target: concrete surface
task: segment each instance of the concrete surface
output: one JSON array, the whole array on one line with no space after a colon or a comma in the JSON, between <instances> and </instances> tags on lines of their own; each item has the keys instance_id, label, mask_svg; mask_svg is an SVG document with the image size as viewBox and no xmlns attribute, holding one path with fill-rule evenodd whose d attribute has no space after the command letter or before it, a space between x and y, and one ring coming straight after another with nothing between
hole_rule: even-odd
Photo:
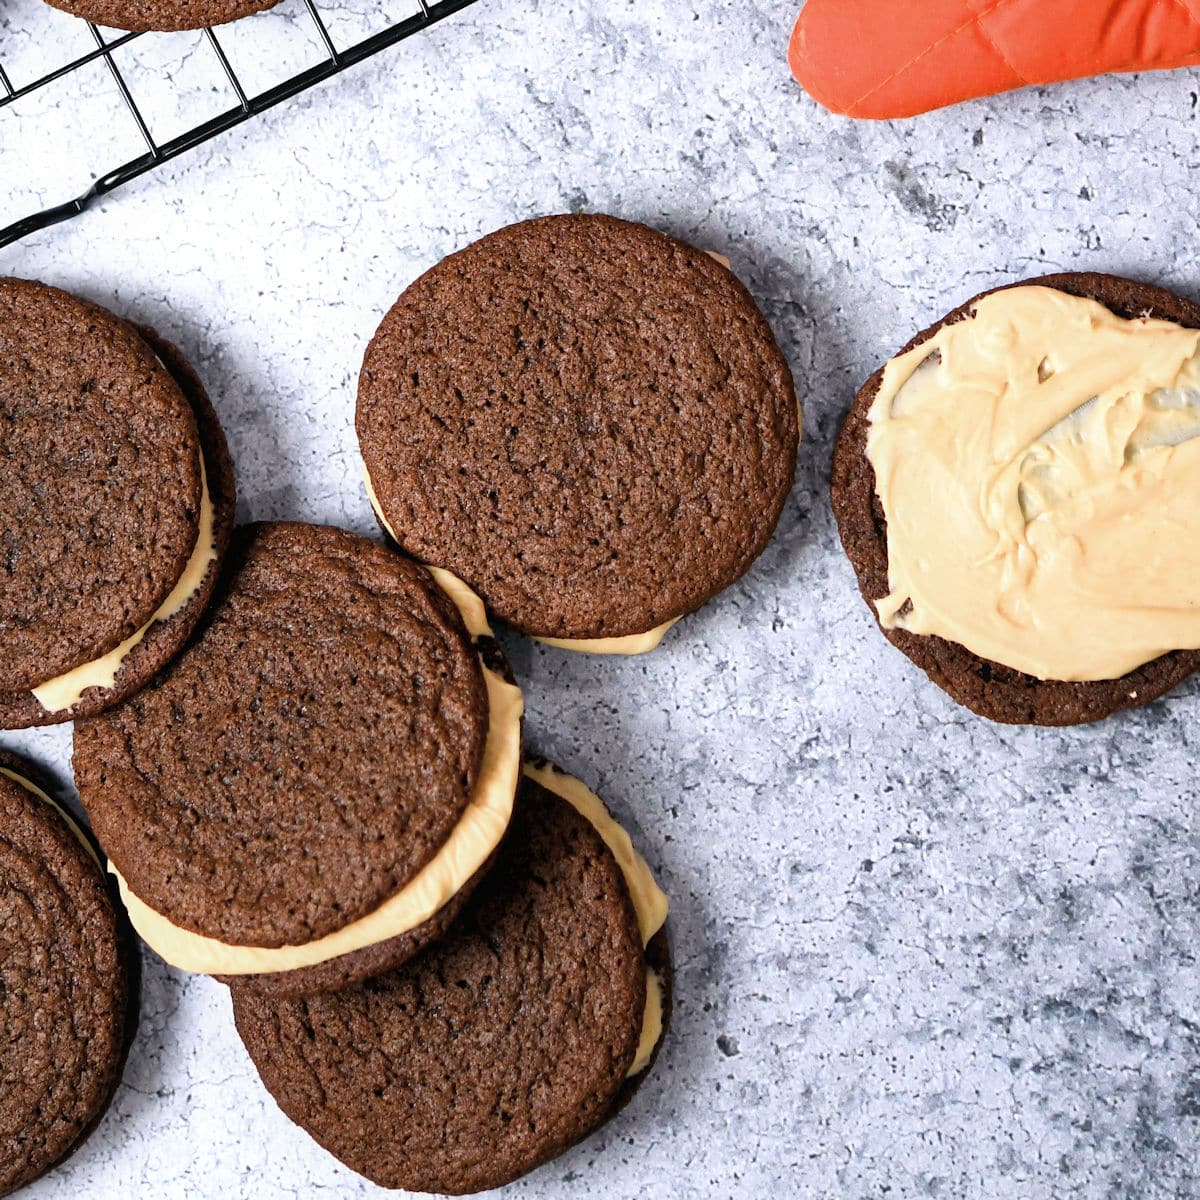
<instances>
[{"instance_id":1,"label":"concrete surface","mask_svg":"<svg viewBox=\"0 0 1200 1200\"><path fill-rule=\"evenodd\" d=\"M58 283L156 326L181 344L208 383L232 441L244 518L298 517L372 531L350 419L360 355L382 312L406 283L445 253L498 226L535 213L591 208L643 220L727 255L763 306L794 366L807 420L797 485L775 541L752 573L642 660L594 660L507 640L527 693L533 743L594 784L629 825L672 899L678 1003L667 1049L635 1104L598 1136L510 1190L526 1197L1170 1197L1200 1195L1200 891L1193 769L1200 738L1200 685L1189 684L1147 710L1069 732L994 727L957 708L878 636L838 546L826 494L830 444L856 385L915 330L984 286L1050 269L1111 269L1200 295L1194 240L1197 74L1108 78L977 102L904 124L858 125L823 114L792 85L783 60L793 3L693 5L689 0L482 0L474 8L118 193L82 218L0 252L0 270ZM376 1194L288 1124L262 1090L233 1032L223 987L169 970L147 954L142 1028L115 1108L83 1152L29 1197L338 1197ZM101 70L83 85L93 125L67 93L0 114L0 219L30 208L36 175L58 180L46 200L137 149ZM205 47L190 36L134 42L143 92L168 129L228 103ZM298 0L234 27L225 41L257 79L309 53ZM0 16L0 61L26 68L87 30L29 0L9 0ZM0 737L69 779L69 730ZM335 27L352 33L380 20L378 0L344 0Z\"/></svg>"}]
</instances>

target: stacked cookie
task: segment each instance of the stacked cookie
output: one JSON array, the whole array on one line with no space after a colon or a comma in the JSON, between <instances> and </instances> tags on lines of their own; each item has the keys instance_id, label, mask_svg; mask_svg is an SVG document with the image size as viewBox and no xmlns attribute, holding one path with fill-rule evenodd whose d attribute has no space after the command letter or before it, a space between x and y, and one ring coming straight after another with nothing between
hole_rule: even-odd
<instances>
[{"instance_id":1,"label":"stacked cookie","mask_svg":"<svg viewBox=\"0 0 1200 1200\"><path fill-rule=\"evenodd\" d=\"M26 526L14 545L10 635L37 676L12 712L42 721L74 718L75 783L134 929L168 963L227 983L240 1036L281 1109L350 1167L382 1185L460 1194L508 1183L588 1135L628 1101L653 1064L669 1021L672 994L666 899L626 834L583 783L523 754L522 696L489 625L489 612L546 642L601 653L637 653L748 568L777 522L794 470L800 419L788 369L746 290L715 258L643 227L602 217L555 217L505 229L436 266L399 299L366 353L357 415L371 497L381 524L405 553L330 527L274 522L231 529L234 489L220 431L195 376L156 336L48 288L12 283L11 347L62 309L69 317L33 357L10 351L3 381L25 473L0 498ZM69 580L55 606L33 605L39 579ZM80 414L68 445L50 434L52 413ZM33 526L30 493L54 497Z\"/></svg>"},{"instance_id":2,"label":"stacked cookie","mask_svg":"<svg viewBox=\"0 0 1200 1200\"><path fill-rule=\"evenodd\" d=\"M568 1148L610 1118L636 1091L658 1051L669 1014L670 970L665 929L666 903L644 864L599 802L570 778L543 767L522 777L512 823L492 869L437 945L395 970L349 989L288 999L264 995L254 987L233 987L236 1026L267 1087L285 1113L348 1166L383 1186L450 1194L472 1193L508 1183Z\"/></svg>"},{"instance_id":3,"label":"stacked cookie","mask_svg":"<svg viewBox=\"0 0 1200 1200\"><path fill-rule=\"evenodd\" d=\"M39 283L0 279L0 503L0 547L5 568L0 574L0 727L16 728L60 722L103 710L139 689L176 654L200 619L215 586L234 518L234 483L225 439L203 387L178 352L149 329L136 328L95 305Z\"/></svg>"},{"instance_id":4,"label":"stacked cookie","mask_svg":"<svg viewBox=\"0 0 1200 1200\"><path fill-rule=\"evenodd\" d=\"M800 429L796 396L787 364L748 292L727 267L712 256L643 226L605 216L544 217L502 229L444 260L410 286L386 316L365 354L356 420L371 501L383 526L409 555L451 570L478 592L498 619L540 640L579 651L626 653L652 649L671 625L741 577L765 546L777 523L793 480Z\"/></svg>"}]
</instances>

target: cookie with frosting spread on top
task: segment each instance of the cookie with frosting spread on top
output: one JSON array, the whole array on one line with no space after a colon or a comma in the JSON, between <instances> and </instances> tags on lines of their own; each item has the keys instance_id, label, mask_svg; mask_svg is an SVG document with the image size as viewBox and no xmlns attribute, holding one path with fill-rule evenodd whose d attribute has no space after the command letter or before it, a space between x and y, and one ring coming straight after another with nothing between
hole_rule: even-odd
<instances>
[{"instance_id":1,"label":"cookie with frosting spread on top","mask_svg":"<svg viewBox=\"0 0 1200 1200\"><path fill-rule=\"evenodd\" d=\"M198 637L150 686L103 715L76 722L73 761L80 798L118 876L133 925L152 948L174 966L230 979L252 975L254 990L274 995L341 987L402 962L441 932L487 866L508 825L520 766L521 698L487 626L481 603L455 579L433 573L375 542L327 526L270 522L237 531L218 597Z\"/></svg>"},{"instance_id":2,"label":"cookie with frosting spread on top","mask_svg":"<svg viewBox=\"0 0 1200 1200\"><path fill-rule=\"evenodd\" d=\"M137 690L176 654L196 626L213 591L236 509L233 474L223 432L201 383L176 349L148 329L134 327L102 308L42 284L5 278L0 283L0 417L6 433L0 446L0 562L0 639L6 648L0 667L0 727L15 728L56 723L100 711Z\"/></svg>"},{"instance_id":3,"label":"cookie with frosting spread on top","mask_svg":"<svg viewBox=\"0 0 1200 1200\"><path fill-rule=\"evenodd\" d=\"M0 751L0 1028L0 1196L8 1195L50 1171L81 1146L103 1118L117 1089L136 1024L136 951L126 923L111 896L100 862L86 836L51 800L36 772L16 757Z\"/></svg>"},{"instance_id":4,"label":"cookie with frosting spread on top","mask_svg":"<svg viewBox=\"0 0 1200 1200\"><path fill-rule=\"evenodd\" d=\"M1160 288L1105 274L1069 273L1035 279L978 295L923 332L863 385L850 408L834 452L831 489L842 543L883 634L955 700L992 721L1055 726L1089 722L1160 697L1200 666L1200 595L1167 598L1197 576L1183 555L1195 543L1195 506L1176 513L1182 494L1169 480L1196 476L1188 461L1200 450L1200 413L1194 403L1200 306ZM908 447L928 419L945 433L984 397L989 435L961 437L953 454L930 448L920 463ZM1036 301L1047 317L989 316L986 332L979 319L998 298L1010 306L1022 297ZM880 484L875 464L887 453L887 480L905 477L917 491ZM949 511L957 523L953 534L920 531ZM938 492L938 502L906 502L922 488ZM961 481L969 457L981 485ZM950 383L970 371L971 386ZM878 411L881 388L889 412ZM881 492L891 490L891 514Z\"/></svg>"},{"instance_id":5,"label":"cookie with frosting spread on top","mask_svg":"<svg viewBox=\"0 0 1200 1200\"><path fill-rule=\"evenodd\" d=\"M366 352L359 387L356 424L368 482L380 521L408 554L454 572L476 590L496 617L542 640L594 652L635 652L653 647L666 628L737 580L765 547L777 523L793 479L800 428L796 396L787 363L747 289L714 257L645 226L597 214L539 218L499 230L445 259L408 287L382 322Z\"/></svg>"},{"instance_id":6,"label":"cookie with frosting spread on top","mask_svg":"<svg viewBox=\"0 0 1200 1200\"><path fill-rule=\"evenodd\" d=\"M71 14L107 27L135 32L157 31L168 32L199 29L230 22L273 7L279 0L46 0L53 6Z\"/></svg>"},{"instance_id":7,"label":"cookie with frosting spread on top","mask_svg":"<svg viewBox=\"0 0 1200 1200\"><path fill-rule=\"evenodd\" d=\"M665 928L666 902L645 865L598 799L577 782L544 764L525 774L510 830L495 864L444 937L397 970L338 993L274 1001L235 987L232 993L236 1026L268 1090L288 1116L349 1167L383 1187L452 1194L477 1192L509 1183L561 1153L602 1125L630 1099L653 1065L670 1013L670 966Z\"/></svg>"}]
</instances>

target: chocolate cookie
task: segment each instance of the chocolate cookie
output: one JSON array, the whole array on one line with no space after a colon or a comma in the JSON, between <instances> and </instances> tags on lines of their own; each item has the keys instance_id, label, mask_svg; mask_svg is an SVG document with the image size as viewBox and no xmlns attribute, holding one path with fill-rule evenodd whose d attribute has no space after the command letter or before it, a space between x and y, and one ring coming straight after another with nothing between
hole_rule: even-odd
<instances>
[{"instance_id":1,"label":"chocolate cookie","mask_svg":"<svg viewBox=\"0 0 1200 1200\"><path fill-rule=\"evenodd\" d=\"M374 542L332 528L297 524L263 524L238 530L221 594L200 634L170 669L120 707L76 724L74 762L77 786L94 828L120 876L133 924L152 947L175 965L222 975L261 974L322 966L307 986L338 986L403 960L440 931L439 910L469 888L508 824L519 761L519 691L483 666L462 614L424 569Z\"/></svg>"},{"instance_id":2,"label":"chocolate cookie","mask_svg":"<svg viewBox=\"0 0 1200 1200\"><path fill-rule=\"evenodd\" d=\"M82 1145L104 1115L118 1086L136 1022L136 989L130 966L134 952L125 921L114 905L94 851L44 795L37 794L32 771L16 757L0 752L0 1021L5 1035L0 1039L0 1195L7 1195L51 1170Z\"/></svg>"},{"instance_id":3,"label":"chocolate cookie","mask_svg":"<svg viewBox=\"0 0 1200 1200\"><path fill-rule=\"evenodd\" d=\"M0 575L0 634L8 652L0 669L0 726L13 728L56 723L101 710L137 690L179 650L207 605L232 526L235 504L233 476L224 436L203 387L177 350L146 328L139 330L96 306L39 283L0 279L0 417L7 431L0 447L0 544L8 570ZM149 624L142 636L99 673L100 684L71 686L61 697L46 694L47 685L111 656Z\"/></svg>"},{"instance_id":4,"label":"chocolate cookie","mask_svg":"<svg viewBox=\"0 0 1200 1200\"><path fill-rule=\"evenodd\" d=\"M407 289L384 319L366 352L358 393L357 433L381 518L406 551L463 577L498 617L529 634L558 639L608 639L641 634L694 610L740 577L767 544L794 478L800 419L790 372L766 322L739 281L711 256L644 226L598 215L545 217L501 229L440 262Z\"/></svg>"},{"instance_id":5,"label":"chocolate cookie","mask_svg":"<svg viewBox=\"0 0 1200 1200\"><path fill-rule=\"evenodd\" d=\"M883 629L884 635L957 701L980 715L999 722L1058 726L1089 722L1156 699L1200 666L1199 651L1176 651L1157 658L1117 679L1082 682L1043 680L980 657L959 644L935 636L917 635L899 628ZM878 499L874 472L866 452L868 412L884 376L881 368L862 386L851 407L834 450L831 486L833 506L845 552L856 570L861 593L878 619L875 603L889 593L886 521ZM1172 321L1187 328L1200 328L1200 306L1162 289L1113 276L1085 273L1049 275L1009 286L1039 285L1098 301L1117 315L1129 319L1146 316ZM905 351L923 343L945 325L964 319L986 292L959 307L911 341Z\"/></svg>"},{"instance_id":6,"label":"chocolate cookie","mask_svg":"<svg viewBox=\"0 0 1200 1200\"><path fill-rule=\"evenodd\" d=\"M197 29L226 23L273 7L279 0L46 0L53 6L71 14L107 27L135 32L154 31L166 32Z\"/></svg>"},{"instance_id":7,"label":"chocolate cookie","mask_svg":"<svg viewBox=\"0 0 1200 1200\"><path fill-rule=\"evenodd\" d=\"M666 937L661 928L645 951L638 916L621 867L591 821L563 799L526 777L499 860L444 938L398 970L336 994L273 1003L237 987L232 991L236 1026L266 1086L286 1114L349 1167L382 1186L460 1195L506 1184L561 1153L604 1123L634 1092L651 1065L630 1077L647 1012L647 963L661 972L664 1025L670 1002Z\"/></svg>"}]
</instances>

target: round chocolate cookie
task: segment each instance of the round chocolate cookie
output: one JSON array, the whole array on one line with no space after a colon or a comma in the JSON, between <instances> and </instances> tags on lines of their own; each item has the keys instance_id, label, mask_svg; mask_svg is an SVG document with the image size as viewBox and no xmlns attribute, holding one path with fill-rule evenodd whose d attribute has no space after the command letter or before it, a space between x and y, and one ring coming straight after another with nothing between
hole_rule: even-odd
<instances>
[{"instance_id":1,"label":"round chocolate cookie","mask_svg":"<svg viewBox=\"0 0 1200 1200\"><path fill-rule=\"evenodd\" d=\"M366 352L359 388L356 425L365 464L382 516L406 552L463 577L498 617L531 635L566 639L601 639L640 634L696 609L743 574L771 537L792 483L800 418L790 372L766 322L741 283L711 256L643 226L600 215L546 217L501 229L442 261L409 287L386 316Z\"/></svg>"},{"instance_id":2,"label":"round chocolate cookie","mask_svg":"<svg viewBox=\"0 0 1200 1200\"><path fill-rule=\"evenodd\" d=\"M669 964L664 930L643 950L637 917L621 868L594 827L567 802L525 777L500 858L445 937L398 970L337 994L273 1002L236 987L232 991L236 1026L263 1080L285 1114L352 1169L385 1187L458 1195L504 1185L552 1158L602 1125L632 1094L649 1069L629 1077L645 1016L648 961L663 976L664 1026L669 1010Z\"/></svg>"},{"instance_id":3,"label":"round chocolate cookie","mask_svg":"<svg viewBox=\"0 0 1200 1200\"><path fill-rule=\"evenodd\" d=\"M153 31L167 32L198 29L226 23L273 7L279 0L47 0L52 6L89 21L112 28L136 32Z\"/></svg>"},{"instance_id":4,"label":"round chocolate cookie","mask_svg":"<svg viewBox=\"0 0 1200 1200\"><path fill-rule=\"evenodd\" d=\"M202 385L175 348L147 329L138 330L101 308L42 284L0 279L0 415L7 431L0 448L0 545L10 570L0 574L0 634L10 652L0 666L0 727L14 728L57 723L104 709L139 688L178 651L208 603L232 527L235 505L233 474L224 436ZM185 604L167 619L155 622L121 662L111 685L90 687L71 705L48 711L31 690L84 664L102 659L146 625L173 592L197 548L202 512L201 454L212 508L212 560Z\"/></svg>"},{"instance_id":5,"label":"round chocolate cookie","mask_svg":"<svg viewBox=\"0 0 1200 1200\"><path fill-rule=\"evenodd\" d=\"M114 905L98 860L52 805L4 772L12 772L41 788L28 765L0 751L0 1024L5 1034L0 1040L0 1195L7 1195L51 1170L82 1145L104 1115L117 1088L136 1023L135 951L123 916Z\"/></svg>"},{"instance_id":6,"label":"round chocolate cookie","mask_svg":"<svg viewBox=\"0 0 1200 1200\"><path fill-rule=\"evenodd\" d=\"M318 940L377 910L420 872L452 835L476 789L489 728L489 702L480 657L457 609L424 569L374 542L328 527L285 523L247 526L236 533L221 594L197 638L167 672L120 707L75 725L74 767L81 798L101 842L135 898L177 927L235 947L291 948ZM395 941L392 952L413 953L422 938Z\"/></svg>"},{"instance_id":7,"label":"round chocolate cookie","mask_svg":"<svg viewBox=\"0 0 1200 1200\"><path fill-rule=\"evenodd\" d=\"M941 638L881 627L885 636L959 703L996 722L1059 726L1095 721L1123 709L1145 704L1161 696L1200 666L1200 651L1177 651L1161 656L1117 679L1081 682L1043 680L981 657L961 645ZM832 502L844 549L856 572L862 594L878 620L876 602L889 593L887 525L876 491L875 473L867 456L868 413L884 376L881 368L864 384L853 401L834 450L831 485ZM1145 316L1172 321L1189 328L1200 328L1200 306L1157 287L1103 274L1066 273L1025 280L1010 287L1038 285L1097 301L1119 316L1129 319ZM966 318L985 291L915 337L900 354L921 344L945 325Z\"/></svg>"}]
</instances>

